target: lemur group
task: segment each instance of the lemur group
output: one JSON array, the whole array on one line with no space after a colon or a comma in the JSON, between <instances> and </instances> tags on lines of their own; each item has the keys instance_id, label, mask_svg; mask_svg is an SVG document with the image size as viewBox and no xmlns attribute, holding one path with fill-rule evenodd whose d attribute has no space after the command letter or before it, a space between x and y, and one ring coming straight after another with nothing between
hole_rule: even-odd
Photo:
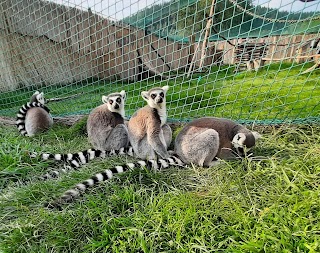
<instances>
[{"instance_id":1,"label":"lemur group","mask_svg":"<svg viewBox=\"0 0 320 253\"><path fill-rule=\"evenodd\" d=\"M111 179L115 174L143 167L158 170L164 169L170 166L187 167L191 165L210 167L214 166L224 160L233 159L246 156L249 149L253 147L260 136L257 132L251 131L244 126L226 118L208 117L203 117L192 121L184 126L175 138L173 150L167 150L172 141L172 131L167 121L166 96L169 86L151 88L150 90L141 93L143 99L147 102L146 106L137 110L126 124L125 119L125 104L126 94L124 90L118 93L113 93L102 97L103 104L92 110L87 119L87 127L88 139L93 148L81 152L64 154L53 154L45 153L41 154L41 159L46 160L51 159L63 162L74 169L78 169L84 164L97 157L104 158L113 155L128 155L137 158L136 162L128 163L109 168L76 185L72 188L64 192L65 193L45 206L60 209L64 203L71 202L88 189L99 182ZM50 111L46 106L44 94L37 91L32 96L30 101L21 107L17 115L17 128L22 135L33 137L36 133L49 129L53 123ZM59 175L60 171L51 171L42 178L55 177Z\"/></svg>"}]
</instances>

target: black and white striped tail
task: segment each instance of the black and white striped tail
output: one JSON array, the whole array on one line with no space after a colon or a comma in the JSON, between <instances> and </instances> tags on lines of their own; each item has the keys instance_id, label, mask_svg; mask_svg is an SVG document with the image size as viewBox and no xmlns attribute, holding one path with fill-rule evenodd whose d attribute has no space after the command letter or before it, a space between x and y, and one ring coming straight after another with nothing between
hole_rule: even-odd
<instances>
[{"instance_id":1,"label":"black and white striped tail","mask_svg":"<svg viewBox=\"0 0 320 253\"><path fill-rule=\"evenodd\" d=\"M72 154L73 153L63 154L55 154L45 153L41 155L42 159L44 160L48 160L50 159L58 161L62 161L67 163L71 165L70 166L74 168L78 168L82 165L87 163L92 160L96 158L104 158L109 156L118 155L125 155L134 156L134 152L132 147L128 147L126 148L120 148L119 150L103 151L95 149L90 149L76 153Z\"/></svg>"},{"instance_id":2,"label":"black and white striped tail","mask_svg":"<svg viewBox=\"0 0 320 253\"><path fill-rule=\"evenodd\" d=\"M187 167L177 156L172 156L166 159L150 160L140 160L136 162L132 163L127 163L123 165L116 166L110 169L107 169L102 172L96 174L90 178L76 185L72 188L68 190L59 198L50 203L46 203L45 206L49 208L53 208L62 209L61 205L65 203L71 202L83 193L89 188L100 182L109 180L116 174L120 174L134 169L139 168L145 167L151 169L159 170L167 168L171 166Z\"/></svg>"},{"instance_id":3,"label":"black and white striped tail","mask_svg":"<svg viewBox=\"0 0 320 253\"><path fill-rule=\"evenodd\" d=\"M47 160L52 159L58 161L62 161L66 163L63 169L55 170L49 172L39 177L43 180L54 178L58 178L62 172L64 173L70 170L76 170L83 165L96 158L103 158L114 155L125 155L134 156L133 147L129 147L127 148L122 148L118 150L104 151L94 149L90 149L80 152L72 154L73 153L63 154L52 154L46 153L42 154L42 159Z\"/></svg>"},{"instance_id":4,"label":"black and white striped tail","mask_svg":"<svg viewBox=\"0 0 320 253\"><path fill-rule=\"evenodd\" d=\"M31 103L29 102L27 103L21 107L17 115L16 125L21 135L28 136L28 134L25 128L25 120L27 112L30 108L36 107L40 107L47 111L49 114L50 110L47 107L42 104L38 102L33 102Z\"/></svg>"}]
</instances>

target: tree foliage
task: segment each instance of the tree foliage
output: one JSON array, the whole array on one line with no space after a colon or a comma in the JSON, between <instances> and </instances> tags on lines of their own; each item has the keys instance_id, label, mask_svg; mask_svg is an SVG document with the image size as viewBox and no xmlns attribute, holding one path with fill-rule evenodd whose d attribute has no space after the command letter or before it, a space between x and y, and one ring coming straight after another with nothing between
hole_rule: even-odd
<instances>
[{"instance_id":1,"label":"tree foliage","mask_svg":"<svg viewBox=\"0 0 320 253\"><path fill-rule=\"evenodd\" d=\"M237 4L249 11L244 12L228 0L215 0L213 22L211 33L214 37L218 33L228 37L264 36L272 34L277 34L307 32L319 32L319 20L315 21L298 22L298 24L292 24L288 22L271 22L266 19L285 20L299 20L320 15L318 12L300 12L294 13L266 7L253 5L252 0L238 0ZM162 36L166 36L179 35L183 37L188 37L192 35L200 37L203 30L210 15L211 0L174 0L160 4L154 5L139 12L123 20L123 21L145 29L150 32L157 33ZM255 13L254 16L247 12ZM258 17L260 16L264 17L264 19Z\"/></svg>"}]
</instances>

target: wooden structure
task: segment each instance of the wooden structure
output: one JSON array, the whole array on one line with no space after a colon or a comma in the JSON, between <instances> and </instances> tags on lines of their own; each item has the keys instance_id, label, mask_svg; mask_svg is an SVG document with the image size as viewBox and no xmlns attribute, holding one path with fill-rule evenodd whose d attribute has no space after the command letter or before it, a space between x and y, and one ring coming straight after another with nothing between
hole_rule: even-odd
<instances>
[{"instance_id":1,"label":"wooden structure","mask_svg":"<svg viewBox=\"0 0 320 253\"><path fill-rule=\"evenodd\" d=\"M145 77L154 75L165 77L170 71L187 66L190 48L189 44L180 44L173 41L162 39L154 35L146 34L146 31L111 21L89 11L84 11L49 2L38 0L2 0L0 4L0 91L13 90L19 87L25 87L36 84L47 85L75 82L89 78L110 79L126 81L135 81Z\"/></svg>"},{"instance_id":2,"label":"wooden structure","mask_svg":"<svg viewBox=\"0 0 320 253\"><path fill-rule=\"evenodd\" d=\"M242 39L233 39L228 41L224 40L214 41L209 42L206 49L206 53L203 66L221 65L232 65L236 64L240 69L254 69L269 63L280 61L291 62L296 62L300 63L314 60L318 57L320 57L317 53L316 49L309 47L310 43L314 38L318 38L320 34L308 34L304 35L295 35L291 36L287 35L258 38L252 38L246 42L255 44L256 50L258 53L260 51L262 55L261 61L257 60L249 62L245 62L239 65L241 46L245 41ZM189 60L190 62L194 62L194 69L197 70L200 66L201 58L203 58L201 44L191 40L193 50L190 51L191 56ZM265 45L264 50L256 46L260 45ZM302 46L307 41L309 42L308 46ZM299 55L296 51L301 48Z\"/></svg>"},{"instance_id":3,"label":"wooden structure","mask_svg":"<svg viewBox=\"0 0 320 253\"><path fill-rule=\"evenodd\" d=\"M111 21L91 12L68 7L51 2L36 0L1 0L0 8L0 91L14 90L20 87L27 87L33 85L43 85L68 84L89 78L110 79L126 82L136 81L154 75L164 78L174 70L181 69L188 69L192 63L197 68L214 64L236 64L235 48L225 41L207 42L207 38L202 43L196 42L194 37L191 44L185 44L161 38L140 29ZM319 35L309 34L311 35L279 36L255 39L251 43L265 43L269 49L263 59L268 63L278 59L290 61L297 59L296 49L307 40L311 40ZM310 60L308 56L313 55L315 49L306 48L300 51L302 61ZM239 44L237 40L230 40L235 45Z\"/></svg>"},{"instance_id":4,"label":"wooden structure","mask_svg":"<svg viewBox=\"0 0 320 253\"><path fill-rule=\"evenodd\" d=\"M315 64L311 67L303 72L303 74L309 73L310 72L320 67L320 38L316 38L316 39L310 41L310 40L305 43L299 48L297 50L298 57L299 57L297 61L300 62L303 57L302 54L302 52L309 48L317 50L315 55L310 55L309 57L313 59Z\"/></svg>"},{"instance_id":5,"label":"wooden structure","mask_svg":"<svg viewBox=\"0 0 320 253\"><path fill-rule=\"evenodd\" d=\"M245 42L239 43L237 44L235 50L235 62L237 66L235 71L245 68L249 70L253 70L253 68L256 72L259 68L263 66L265 61L263 59L268 51L268 47L264 42L256 43L248 41L243 41Z\"/></svg>"},{"instance_id":6,"label":"wooden structure","mask_svg":"<svg viewBox=\"0 0 320 253\"><path fill-rule=\"evenodd\" d=\"M300 55L297 54L297 50L307 41L310 41L314 39L319 37L319 34L306 34L304 35L280 35L261 38L249 39L253 43L265 43L268 47L266 54L263 58L266 64L276 61L285 61L290 62L297 61L298 58L300 62L310 61L312 56L316 54L316 49L311 48L308 46L302 48ZM236 64L235 52L236 48L232 46L225 41L218 41L214 42L210 42L208 47L215 47L215 50L224 51L222 60L221 60L223 64ZM239 42L238 39L233 39L229 41L236 46Z\"/></svg>"}]
</instances>

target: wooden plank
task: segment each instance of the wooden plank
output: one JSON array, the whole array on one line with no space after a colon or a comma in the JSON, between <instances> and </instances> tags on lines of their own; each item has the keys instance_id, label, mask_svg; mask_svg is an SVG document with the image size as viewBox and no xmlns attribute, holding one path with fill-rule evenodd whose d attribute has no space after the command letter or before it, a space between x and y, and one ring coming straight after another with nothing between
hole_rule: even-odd
<instances>
[{"instance_id":1,"label":"wooden plank","mask_svg":"<svg viewBox=\"0 0 320 253\"><path fill-rule=\"evenodd\" d=\"M18 86L19 85L15 77L14 72L12 68L12 58L10 50L10 41L8 41L9 38L5 31L1 30L0 31L0 91L13 90L15 90Z\"/></svg>"}]
</instances>

